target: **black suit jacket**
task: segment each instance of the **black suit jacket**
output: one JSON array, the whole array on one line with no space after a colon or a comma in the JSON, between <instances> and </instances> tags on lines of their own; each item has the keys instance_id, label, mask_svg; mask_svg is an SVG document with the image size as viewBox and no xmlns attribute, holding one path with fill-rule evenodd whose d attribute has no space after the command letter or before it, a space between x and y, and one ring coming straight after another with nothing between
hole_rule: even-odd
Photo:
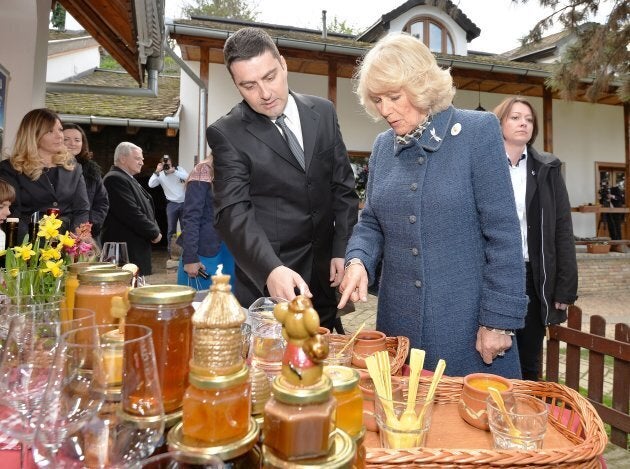
<instances>
[{"instance_id":1,"label":"black suit jacket","mask_svg":"<svg viewBox=\"0 0 630 469\"><path fill-rule=\"evenodd\" d=\"M85 182L82 173L81 165L77 164L73 170L69 171L60 166L57 167L57 182L53 188L48 180L43 174L38 180L34 181L22 173L18 173L11 164L9 158L0 162L0 177L10 183L15 188L16 199L11 205L11 216L20 218L18 233L19 244L28 232L28 225L30 221L31 214L35 212L45 212L50 208L59 208L60 216L64 223L62 230L68 230L72 231L81 224L88 221L89 211L89 205Z\"/></svg>"},{"instance_id":2,"label":"black suit jacket","mask_svg":"<svg viewBox=\"0 0 630 469\"><path fill-rule=\"evenodd\" d=\"M103 225L101 242L113 241L126 242L130 261L139 267L140 275L148 275L152 274L151 263L151 241L158 236L160 230L155 218L155 211L152 197L140 184L140 183L120 168L113 166L104 178L103 183L109 196L109 209Z\"/></svg>"},{"instance_id":3,"label":"black suit jacket","mask_svg":"<svg viewBox=\"0 0 630 469\"><path fill-rule=\"evenodd\" d=\"M214 187L215 225L237 261L235 293L242 306L247 307L257 298L268 295L265 285L268 276L274 268L284 265L299 273L309 285L322 320L336 312L334 290L328 286L331 257L344 257L346 245L357 219L358 198L355 192L354 178L332 103L322 98L292 93L297 104L302 128L305 158L305 171L301 168L275 124L269 118L254 112L244 100L207 129L207 139L213 153L215 174Z\"/></svg>"}]
</instances>

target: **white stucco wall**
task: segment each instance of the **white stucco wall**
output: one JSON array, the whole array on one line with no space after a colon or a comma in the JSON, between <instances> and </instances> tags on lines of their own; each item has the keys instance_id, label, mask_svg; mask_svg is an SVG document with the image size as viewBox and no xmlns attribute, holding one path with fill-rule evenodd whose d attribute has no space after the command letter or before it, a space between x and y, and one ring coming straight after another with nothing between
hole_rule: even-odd
<instances>
[{"instance_id":1,"label":"white stucco wall","mask_svg":"<svg viewBox=\"0 0 630 469\"><path fill-rule=\"evenodd\" d=\"M46 77L46 82L51 82L62 81L67 79L94 69L98 67L100 63L100 56L97 44L93 47L70 51L50 56L48 58Z\"/></svg>"},{"instance_id":2,"label":"white stucco wall","mask_svg":"<svg viewBox=\"0 0 630 469\"><path fill-rule=\"evenodd\" d=\"M22 118L30 109L43 106L45 102L45 85L49 15L50 11L50 2L29 0L2 0L0 19L0 63L10 72L10 80L8 86L8 94L5 106L5 125L3 146L2 150L5 154L13 145L16 131Z\"/></svg>"},{"instance_id":3,"label":"white stucco wall","mask_svg":"<svg viewBox=\"0 0 630 469\"><path fill-rule=\"evenodd\" d=\"M433 6L423 5L419 5L407 11L397 18L391 21L390 26L390 31L402 31L406 23L413 18L417 16L430 16L435 18L445 25L453 40L455 55L467 56L468 45L465 32L456 22L441 9Z\"/></svg>"},{"instance_id":4,"label":"white stucco wall","mask_svg":"<svg viewBox=\"0 0 630 469\"><path fill-rule=\"evenodd\" d=\"M623 107L553 100L553 151L565 164L565 174L571 205L575 206L595 201L595 161L624 163ZM337 111L343 136L348 150L361 151L370 151L376 135L388 127L381 122L374 123L360 105L352 90L350 79L339 79L337 85ZM241 98L223 65L210 65L211 88L208 113L208 123L213 122L231 109ZM189 128L188 122L196 122L197 108L196 85L182 75L182 119L180 143L180 159L196 153L196 135ZM491 111L506 95L465 91L457 91L454 103L459 108L473 109L477 107L480 99L482 106ZM327 96L327 78L290 72L289 81L291 88L301 93ZM589 214L573 213L574 232L578 236L595 236L595 216ZM540 131L535 147L543 151L544 133L542 127L543 106L541 98L529 98L539 117ZM196 63L188 63L193 69Z\"/></svg>"}]
</instances>

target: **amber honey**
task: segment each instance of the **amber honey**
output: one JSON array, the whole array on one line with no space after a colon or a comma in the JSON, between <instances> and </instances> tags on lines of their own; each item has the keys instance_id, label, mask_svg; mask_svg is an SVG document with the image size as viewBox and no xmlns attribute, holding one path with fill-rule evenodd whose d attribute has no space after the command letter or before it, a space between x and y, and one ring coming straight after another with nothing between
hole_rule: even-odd
<instances>
[{"instance_id":1,"label":"amber honey","mask_svg":"<svg viewBox=\"0 0 630 469\"><path fill-rule=\"evenodd\" d=\"M132 274L129 272L118 269L98 269L79 273L78 278L79 284L74 296L74 307L90 309L95 312L95 325L103 325L117 322L111 314L111 301L114 296L123 296L126 294Z\"/></svg>"},{"instance_id":2,"label":"amber honey","mask_svg":"<svg viewBox=\"0 0 630 469\"><path fill-rule=\"evenodd\" d=\"M230 376L213 379L206 378L202 379L191 374L190 384L185 393L183 401L182 432L184 436L205 442L210 446L225 445L241 439L247 435L249 428L251 405L251 397L250 384L247 380L248 368L244 366L242 370Z\"/></svg>"},{"instance_id":3,"label":"amber honey","mask_svg":"<svg viewBox=\"0 0 630 469\"><path fill-rule=\"evenodd\" d=\"M468 384L472 387L481 391L488 391L488 387L495 387L499 392L508 391L508 386L501 382L490 379L484 378L476 378L468 381Z\"/></svg>"},{"instance_id":4,"label":"amber honey","mask_svg":"<svg viewBox=\"0 0 630 469\"><path fill-rule=\"evenodd\" d=\"M332 393L337 402L336 417L336 426L346 432L352 437L359 435L363 428L363 396L359 386L360 375L356 370L342 366L325 366L324 371L332 381Z\"/></svg>"},{"instance_id":5,"label":"amber honey","mask_svg":"<svg viewBox=\"0 0 630 469\"><path fill-rule=\"evenodd\" d=\"M191 306L194 295L194 290L188 287L169 285L156 285L133 289L129 293L129 299L131 306L126 317L127 324L138 324L146 326L151 329L165 413L171 413L181 408L184 394L188 385L189 364L192 346L192 316L195 309Z\"/></svg>"}]
</instances>

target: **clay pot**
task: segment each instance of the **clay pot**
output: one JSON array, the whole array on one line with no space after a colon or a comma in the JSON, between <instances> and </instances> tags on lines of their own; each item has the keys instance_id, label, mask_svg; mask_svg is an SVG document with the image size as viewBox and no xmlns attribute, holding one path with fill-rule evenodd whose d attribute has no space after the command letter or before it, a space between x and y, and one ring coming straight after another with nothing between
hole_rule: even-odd
<instances>
[{"instance_id":1,"label":"clay pot","mask_svg":"<svg viewBox=\"0 0 630 469\"><path fill-rule=\"evenodd\" d=\"M511 393L513 389L512 381L498 375L483 373L473 373L464 377L463 383L463 387L458 406L459 415L468 423L473 426L482 430L489 431L488 421L486 407L486 400L490 394L486 389L490 386L497 388L503 394Z\"/></svg>"},{"instance_id":2,"label":"clay pot","mask_svg":"<svg viewBox=\"0 0 630 469\"><path fill-rule=\"evenodd\" d=\"M318 329L318 334L323 335L328 335L331 333L330 329L327 328L322 326L319 326Z\"/></svg>"},{"instance_id":3,"label":"clay pot","mask_svg":"<svg viewBox=\"0 0 630 469\"><path fill-rule=\"evenodd\" d=\"M372 330L374 331L362 331L356 338L353 347L352 365L359 368L366 368L365 358L376 352L382 351L387 349L386 342L386 336L383 332Z\"/></svg>"},{"instance_id":4,"label":"clay pot","mask_svg":"<svg viewBox=\"0 0 630 469\"><path fill-rule=\"evenodd\" d=\"M359 382L359 387L363 395L363 419L364 425L368 431L374 432L378 432L378 426L374 414L375 409L374 406L375 392L372 380L367 373L360 372L361 378ZM403 383L397 377L392 377L392 395L394 400L403 400Z\"/></svg>"}]
</instances>

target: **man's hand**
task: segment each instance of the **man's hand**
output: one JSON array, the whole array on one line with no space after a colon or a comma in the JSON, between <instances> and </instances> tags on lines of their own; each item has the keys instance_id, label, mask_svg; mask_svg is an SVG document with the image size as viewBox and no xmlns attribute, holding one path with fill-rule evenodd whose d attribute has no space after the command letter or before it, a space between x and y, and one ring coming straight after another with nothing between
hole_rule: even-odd
<instances>
[{"instance_id":1,"label":"man's hand","mask_svg":"<svg viewBox=\"0 0 630 469\"><path fill-rule=\"evenodd\" d=\"M159 243L162 238L162 234L160 232L155 239L151 240L151 243L155 244Z\"/></svg>"},{"instance_id":2,"label":"man's hand","mask_svg":"<svg viewBox=\"0 0 630 469\"><path fill-rule=\"evenodd\" d=\"M495 331L491 331L482 326L480 326L477 333L476 348L483 360L487 364L491 364L497 356L502 356L504 352L512 347L512 337Z\"/></svg>"},{"instance_id":3,"label":"man's hand","mask_svg":"<svg viewBox=\"0 0 630 469\"><path fill-rule=\"evenodd\" d=\"M200 262L196 262L192 263L184 264L184 270L188 275L189 277L193 278L197 277L199 269L203 267L203 264Z\"/></svg>"},{"instance_id":4,"label":"man's hand","mask_svg":"<svg viewBox=\"0 0 630 469\"><path fill-rule=\"evenodd\" d=\"M366 269L362 264L358 263L359 264L352 264L345 270L342 282L339 287L339 291L342 295L338 304L337 308L340 309L344 307L349 299L353 302L361 301L366 302L367 298L368 277Z\"/></svg>"},{"instance_id":5,"label":"man's hand","mask_svg":"<svg viewBox=\"0 0 630 469\"><path fill-rule=\"evenodd\" d=\"M162 171L163 169L163 163L161 162L159 162L156 167L156 169L155 173L158 173Z\"/></svg>"},{"instance_id":6,"label":"man's hand","mask_svg":"<svg viewBox=\"0 0 630 469\"><path fill-rule=\"evenodd\" d=\"M330 264L330 276L329 281L331 282L330 286L334 288L338 286L341 282L344 274L344 258L332 258Z\"/></svg>"},{"instance_id":7,"label":"man's hand","mask_svg":"<svg viewBox=\"0 0 630 469\"><path fill-rule=\"evenodd\" d=\"M309 298L313 298L307 284L299 274L285 266L277 266L269 275L266 283L270 296L282 298L288 301L290 301L296 297L295 290L297 288L301 294Z\"/></svg>"}]
</instances>

